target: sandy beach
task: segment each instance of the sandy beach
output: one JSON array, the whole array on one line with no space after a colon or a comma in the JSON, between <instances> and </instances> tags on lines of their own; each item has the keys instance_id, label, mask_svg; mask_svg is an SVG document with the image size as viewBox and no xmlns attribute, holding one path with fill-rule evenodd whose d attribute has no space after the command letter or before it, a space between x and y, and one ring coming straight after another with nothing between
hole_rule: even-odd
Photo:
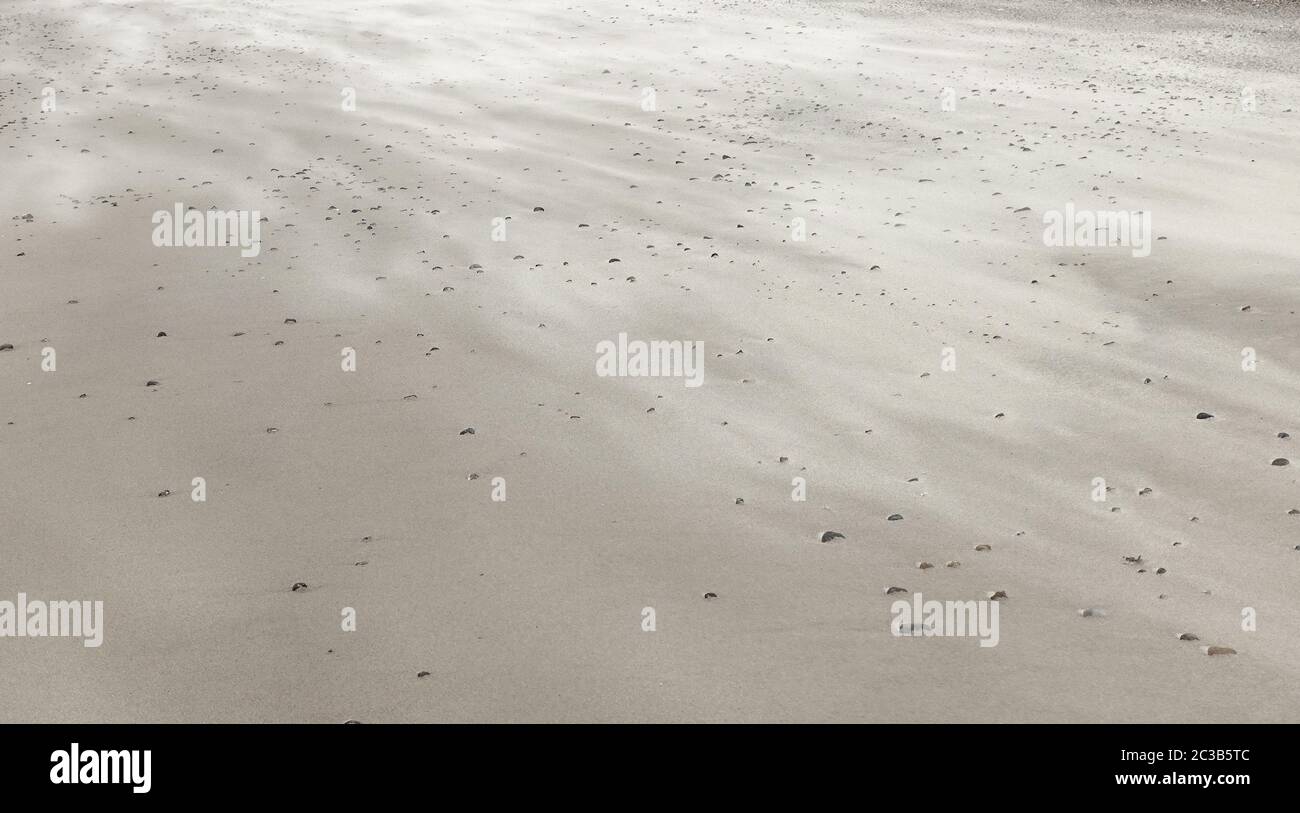
<instances>
[{"instance_id":1,"label":"sandy beach","mask_svg":"<svg viewBox=\"0 0 1300 813\"><path fill-rule=\"evenodd\" d=\"M0 600L103 601L101 645L45 634L0 636L0 722L1300 722L1300 54L1300 7L1272 2L699 2L215 0L9 0L0 12ZM966 635L896 635L892 606L924 600L997 602L997 645ZM699 365L636 375L634 341L698 350ZM205 219L186 246L188 212L233 213L222 245ZM1079 227L1094 212L1109 230Z\"/></svg>"}]
</instances>

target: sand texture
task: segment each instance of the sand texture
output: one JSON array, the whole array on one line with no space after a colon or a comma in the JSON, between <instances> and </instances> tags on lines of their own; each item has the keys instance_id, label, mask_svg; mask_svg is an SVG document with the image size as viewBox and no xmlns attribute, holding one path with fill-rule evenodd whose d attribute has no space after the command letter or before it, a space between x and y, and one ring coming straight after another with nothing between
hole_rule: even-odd
<instances>
[{"instance_id":1,"label":"sand texture","mask_svg":"<svg viewBox=\"0 0 1300 813\"><path fill-rule=\"evenodd\" d=\"M1300 387L1300 14L1294 4L1053 2L550 2L538 0L7 1L0 8L0 345L0 468L0 596L104 601L103 646L56 638L0 637L0 721L702 721L1300 722ZM998 591L999 643L890 633L896 599L986 600ZM175 208L259 213L259 248L156 246L151 219ZM633 339L702 342L702 377L597 375L598 344ZM1046 245L1043 219L1065 209L1148 213L1146 247Z\"/></svg>"}]
</instances>

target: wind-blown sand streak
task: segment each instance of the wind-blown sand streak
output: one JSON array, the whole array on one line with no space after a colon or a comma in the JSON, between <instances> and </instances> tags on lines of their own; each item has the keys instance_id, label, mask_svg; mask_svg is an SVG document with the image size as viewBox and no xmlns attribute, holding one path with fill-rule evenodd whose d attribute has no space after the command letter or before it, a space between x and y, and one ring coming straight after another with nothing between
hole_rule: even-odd
<instances>
[{"instance_id":1,"label":"wind-blown sand streak","mask_svg":"<svg viewBox=\"0 0 1300 813\"><path fill-rule=\"evenodd\" d=\"M1283 4L918 3L196 2L17 2L0 7L0 344L0 559L0 594L103 600L105 642L0 638L0 721L1300 721L1300 521L1294 449L1300 376L1296 10ZM890 585L945 601L1002 592L999 642L890 636ZM261 250L154 247L151 216L176 205L261 212ZM596 345L619 337L704 342L704 382L596 376ZM1151 212L1152 252L1043 245L1043 215L1065 208ZM807 502L791 501L792 478L806 478ZM193 477L205 478L207 502L189 499ZM1235 657L1207 657L1198 646L1232 646ZM356 609L357 631L341 630L342 608ZM655 608L656 632L641 630L642 607ZM1096 476L1114 490L1092 501Z\"/></svg>"}]
</instances>

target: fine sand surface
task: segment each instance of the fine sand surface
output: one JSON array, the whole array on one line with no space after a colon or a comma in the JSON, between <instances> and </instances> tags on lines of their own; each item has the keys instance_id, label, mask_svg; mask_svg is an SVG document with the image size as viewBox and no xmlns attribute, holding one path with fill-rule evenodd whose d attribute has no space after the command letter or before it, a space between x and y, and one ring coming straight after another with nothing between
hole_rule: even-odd
<instances>
[{"instance_id":1,"label":"fine sand surface","mask_svg":"<svg viewBox=\"0 0 1300 813\"><path fill-rule=\"evenodd\" d=\"M106 630L98 650L69 639L0 638L0 721L1300 721L1300 446L1300 33L1292 4L1081 2L547 2L543 0L6 1L0 10L0 344L0 478L0 598L103 600ZM1004 593L996 648L963 637L893 638L889 586L945 601ZM154 247L151 216L176 205L261 212L261 249ZM1043 213L1065 207L1151 212L1153 251L1044 246ZM595 346L618 337L703 341L705 379L597 377ZM206 503L190 499L194 477L206 479ZM806 478L807 501L791 500L794 477ZM56 371L42 372L43 348L57 351ZM654 607L656 631L642 631L642 608Z\"/></svg>"}]
</instances>

